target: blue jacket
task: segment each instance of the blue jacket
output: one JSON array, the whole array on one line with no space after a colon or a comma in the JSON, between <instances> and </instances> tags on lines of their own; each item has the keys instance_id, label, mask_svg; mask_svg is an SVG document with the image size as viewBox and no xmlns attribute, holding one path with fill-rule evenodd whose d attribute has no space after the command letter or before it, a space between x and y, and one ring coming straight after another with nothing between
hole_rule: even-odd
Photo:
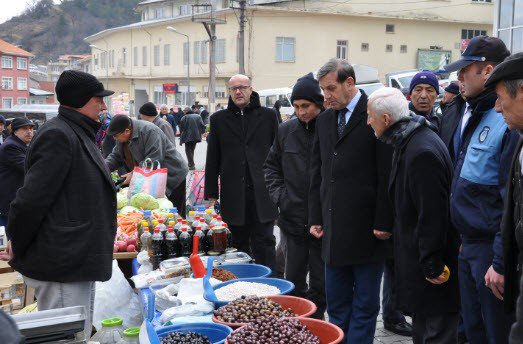
<instances>
[{"instance_id":1,"label":"blue jacket","mask_svg":"<svg viewBox=\"0 0 523 344\"><path fill-rule=\"evenodd\" d=\"M500 228L506 184L512 156L518 140L518 133L509 130L501 114L493 109L496 99L494 92L489 92L469 102L472 108L472 115L463 132L461 148L456 159L450 197L451 219L453 225L461 235L464 242L471 241L492 241L494 254L493 267L498 273L503 274L503 251L500 234Z\"/></svg>"}]
</instances>

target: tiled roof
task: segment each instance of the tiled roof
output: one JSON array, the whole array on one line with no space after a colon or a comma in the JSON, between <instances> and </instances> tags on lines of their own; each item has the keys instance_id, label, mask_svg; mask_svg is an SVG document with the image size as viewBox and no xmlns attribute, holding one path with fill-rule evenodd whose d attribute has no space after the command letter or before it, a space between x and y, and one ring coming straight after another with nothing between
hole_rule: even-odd
<instances>
[{"instance_id":1,"label":"tiled roof","mask_svg":"<svg viewBox=\"0 0 523 344\"><path fill-rule=\"evenodd\" d=\"M34 55L24 50L4 41L0 39L0 52L8 54L23 56L33 57Z\"/></svg>"}]
</instances>

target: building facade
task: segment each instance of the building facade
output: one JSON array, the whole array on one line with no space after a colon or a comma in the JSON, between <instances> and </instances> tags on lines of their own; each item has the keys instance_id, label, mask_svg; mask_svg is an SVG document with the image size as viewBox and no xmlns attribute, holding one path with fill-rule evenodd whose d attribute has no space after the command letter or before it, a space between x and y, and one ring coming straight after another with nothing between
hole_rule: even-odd
<instances>
[{"instance_id":1,"label":"building facade","mask_svg":"<svg viewBox=\"0 0 523 344\"><path fill-rule=\"evenodd\" d=\"M496 3L496 7L494 21L494 31L498 37L502 39L512 53L523 52L523 0L498 0Z\"/></svg>"},{"instance_id":2,"label":"building facade","mask_svg":"<svg viewBox=\"0 0 523 344\"><path fill-rule=\"evenodd\" d=\"M30 81L29 72L30 59L34 56L26 51L4 41L0 39L0 77L2 82L0 92L0 108L5 109L9 109L16 105L28 104L29 100L29 85Z\"/></svg>"},{"instance_id":3,"label":"building facade","mask_svg":"<svg viewBox=\"0 0 523 344\"><path fill-rule=\"evenodd\" d=\"M296 1L252 0L247 8L244 51L246 72L252 79L255 90L291 86L300 76L317 69L331 57L347 58L351 63L368 65L377 68L382 82L386 73L416 68L437 69L444 63L459 59L462 40L481 34L492 34L494 7L490 1L438 0L404 4L384 4L382 0L370 0L353 4L341 1ZM101 49L92 49L92 72L101 80L107 80L115 94L125 94L136 108L147 101L185 106L196 100L207 104L209 76L209 37L202 24L192 18L205 17L208 9L194 2L174 0L147 0L139 4L135 10L141 14L142 22L103 31L86 38L87 42ZM227 1L218 1L217 18L226 24L217 25L216 50L216 104L227 102L227 80L238 71L239 27L237 10L231 9ZM176 84L178 92L174 94L163 92L166 84ZM190 89L187 84L187 65L189 66ZM175 27L177 32L167 31L166 26Z\"/></svg>"},{"instance_id":4,"label":"building facade","mask_svg":"<svg viewBox=\"0 0 523 344\"><path fill-rule=\"evenodd\" d=\"M82 70L83 68L81 61L91 56L89 55L75 55L69 54L67 55L63 55L59 56L58 61L50 61L47 65L47 81L56 82L63 71L68 70Z\"/></svg>"}]
</instances>

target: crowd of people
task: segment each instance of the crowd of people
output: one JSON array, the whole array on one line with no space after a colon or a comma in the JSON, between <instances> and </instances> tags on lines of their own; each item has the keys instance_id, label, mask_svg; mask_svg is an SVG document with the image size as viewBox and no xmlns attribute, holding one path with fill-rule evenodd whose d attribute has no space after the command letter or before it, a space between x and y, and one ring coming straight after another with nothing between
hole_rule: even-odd
<instances>
[{"instance_id":1,"label":"crowd of people","mask_svg":"<svg viewBox=\"0 0 523 344\"><path fill-rule=\"evenodd\" d=\"M523 53L511 55L499 38L480 36L473 38L459 60L444 67L449 72L458 71L458 81L447 86L438 108L439 82L436 74L424 70L415 75L409 87L410 102L399 89L384 87L369 95L357 88L355 71L347 60L331 59L318 69L316 79L311 72L296 81L290 97L296 117L282 123L276 110L262 107L247 75L235 75L228 81L229 103L211 115L199 104L181 111L147 102L139 109L140 119L108 115L103 97L111 95L95 77L83 72L65 71L57 82L56 93L60 105L58 117L43 125L33 139L33 123L23 118L11 121L11 133L0 146L0 225L6 225L10 241L1 257L23 275L26 283L35 289L40 310L83 304L91 315L95 281L107 281L111 274L112 249L116 228L116 198L110 173L117 170L129 183L133 169L148 157L168 168L167 197L184 213L187 173L195 168L194 149L210 123L205 169L205 199L220 202L221 214L233 234L233 245L276 273L281 265L283 277L295 283L294 294L311 300L318 306L313 318L325 318L342 328L346 343L372 344L381 307L386 330L412 337L415 344L478 343L523 343L523 298L519 297L523 255L523 138ZM188 164L176 149L176 135L185 147ZM280 227L280 244L276 250L274 223ZM383 284L383 297L380 305L380 291Z\"/></svg>"}]
</instances>

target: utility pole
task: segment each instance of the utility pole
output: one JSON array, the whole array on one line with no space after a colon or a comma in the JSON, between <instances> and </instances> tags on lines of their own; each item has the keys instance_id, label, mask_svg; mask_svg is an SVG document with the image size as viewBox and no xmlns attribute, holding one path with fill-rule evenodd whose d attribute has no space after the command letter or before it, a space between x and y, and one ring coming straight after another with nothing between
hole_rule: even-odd
<instances>
[{"instance_id":1,"label":"utility pole","mask_svg":"<svg viewBox=\"0 0 523 344\"><path fill-rule=\"evenodd\" d=\"M238 57L239 63L239 73L245 75L245 68L244 53L245 23L246 0L240 0L240 11L239 28L240 26L239 33L239 59Z\"/></svg>"},{"instance_id":2,"label":"utility pole","mask_svg":"<svg viewBox=\"0 0 523 344\"><path fill-rule=\"evenodd\" d=\"M214 111L215 96L216 82L216 44L216 0L211 0L211 20L210 25L209 58L209 86L208 90L209 110L210 112Z\"/></svg>"}]
</instances>

